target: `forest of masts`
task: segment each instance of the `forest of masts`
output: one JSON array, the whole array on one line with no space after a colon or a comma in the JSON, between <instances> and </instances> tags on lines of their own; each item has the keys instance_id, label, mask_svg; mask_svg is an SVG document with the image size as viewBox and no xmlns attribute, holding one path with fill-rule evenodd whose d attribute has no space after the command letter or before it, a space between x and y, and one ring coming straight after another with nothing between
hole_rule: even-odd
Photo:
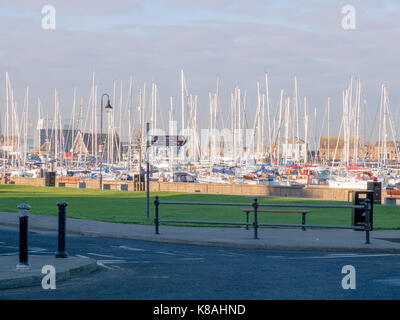
<instances>
[{"instance_id":1,"label":"forest of masts","mask_svg":"<svg viewBox=\"0 0 400 320\"><path fill-rule=\"evenodd\" d=\"M360 80L351 78L349 85L342 93L342 116L339 128L331 128L331 99L328 97L323 117L317 117L317 109L311 110L308 105L307 97L300 97L297 80L294 76L294 90L290 93L280 90L278 101L271 102L268 75L262 81L256 83L256 105L248 107L247 91L235 86L230 95L230 106L220 104L220 78L217 79L215 92L209 94L208 141L201 141L202 136L198 121L199 109L199 97L189 92L184 72L181 70L181 90L179 99L168 98L168 113L161 106L158 85L153 82L149 89L145 83L134 91L134 78L130 76L129 83L114 81L113 90L110 94L112 109L104 114L103 128L107 141L99 141L100 125L99 117L101 105L99 87L93 74L89 98L85 102L83 97L78 98L77 89L74 89L72 108L69 114L61 112L58 90L54 89L54 108L53 115L45 114L41 99L37 98L36 106L31 106L30 87L26 86L25 97L21 108L18 104L8 71L5 76L5 99L1 99L2 166L14 168L26 168L29 141L36 129L35 120L39 119L42 126L57 135L53 139L49 138L54 144L51 149L58 165L65 165L65 153L74 152L78 159L77 164L90 157L95 157L97 165L100 155L97 146L104 143L109 149L103 163L123 165L131 170L134 166L133 160L146 153L146 123L150 124L150 135L164 134L184 136L192 129L186 145L179 150L172 148L174 152L167 152L162 148L151 148L149 156L154 162L161 159L171 162L192 163L219 163L223 160L242 164L257 160L261 162L278 161L286 162L290 160L290 155L283 153L283 144L287 139L297 137L304 141L306 159L293 159L308 162L314 162L323 129L330 142L330 136L343 137L344 147L339 157L339 138L334 146L328 143L328 156L334 150L333 163L347 164L362 162L365 138L361 133L361 118L367 103L362 98L362 85ZM379 111L379 125L377 141L378 149L378 166L386 165L388 140L394 142L398 159L397 136L386 87L382 84ZM78 132L91 134L94 140L88 153L82 153L82 146L76 148ZM73 143L72 150L66 150L64 142L70 138ZM73 137L64 137L61 129L69 129L67 134ZM35 146L35 153L43 153L39 146ZM177 125L180 112L180 128ZM364 127L364 135L368 132ZM203 120L206 113L202 113Z\"/></svg>"}]
</instances>

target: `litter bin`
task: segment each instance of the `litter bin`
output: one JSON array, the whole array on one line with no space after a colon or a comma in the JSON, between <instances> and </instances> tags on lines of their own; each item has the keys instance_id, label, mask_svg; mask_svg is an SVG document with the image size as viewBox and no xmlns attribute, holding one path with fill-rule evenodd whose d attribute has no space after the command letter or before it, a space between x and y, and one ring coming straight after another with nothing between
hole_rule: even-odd
<instances>
[{"instance_id":1,"label":"litter bin","mask_svg":"<svg viewBox=\"0 0 400 320\"><path fill-rule=\"evenodd\" d=\"M45 175L45 186L51 187L55 187L56 183L56 173L54 172L46 172Z\"/></svg>"},{"instance_id":2,"label":"litter bin","mask_svg":"<svg viewBox=\"0 0 400 320\"><path fill-rule=\"evenodd\" d=\"M382 183L380 182L369 181L368 183L367 181L367 190L369 190L374 192L374 203L377 204L381 204L381 197Z\"/></svg>"},{"instance_id":3,"label":"litter bin","mask_svg":"<svg viewBox=\"0 0 400 320\"><path fill-rule=\"evenodd\" d=\"M353 191L354 206L355 205L364 205L365 203L365 199L369 199L371 204L370 221L371 230L373 230L373 218L374 192L369 190L367 191ZM352 221L352 225L355 226L365 226L366 220L366 213L364 208L362 209L353 209ZM356 230L358 229L353 229Z\"/></svg>"},{"instance_id":4,"label":"litter bin","mask_svg":"<svg viewBox=\"0 0 400 320\"><path fill-rule=\"evenodd\" d=\"M134 174L133 180L134 182L134 191L144 191L145 189L145 175L143 174Z\"/></svg>"}]
</instances>

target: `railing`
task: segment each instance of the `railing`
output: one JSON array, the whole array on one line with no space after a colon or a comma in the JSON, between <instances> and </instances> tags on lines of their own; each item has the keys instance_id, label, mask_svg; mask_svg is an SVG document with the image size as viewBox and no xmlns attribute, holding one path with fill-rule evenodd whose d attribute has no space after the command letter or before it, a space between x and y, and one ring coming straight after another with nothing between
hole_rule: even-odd
<instances>
[{"instance_id":1,"label":"railing","mask_svg":"<svg viewBox=\"0 0 400 320\"><path fill-rule=\"evenodd\" d=\"M366 235L366 244L370 244L371 218L371 203L367 197L364 201L364 205L331 205L309 204L260 204L256 197L252 203L229 203L207 202L191 202L169 201L160 201L157 195L154 202L155 208L155 216L154 220L155 226L155 233L159 235L159 229L160 223L171 223L194 224L223 225L237 225L235 226L243 225L245 226L252 225L248 222L234 222L186 220L180 220L160 219L159 214L159 205L195 205L218 206L253 206L254 220L253 224L254 232L254 239L258 239L258 230L260 226L298 227L315 228L351 229L356 230L365 231ZM333 209L331 208L340 209L364 209L366 213L365 226L344 226L322 225L287 224L258 223L258 208L260 207L298 208L312 208Z\"/></svg>"}]
</instances>

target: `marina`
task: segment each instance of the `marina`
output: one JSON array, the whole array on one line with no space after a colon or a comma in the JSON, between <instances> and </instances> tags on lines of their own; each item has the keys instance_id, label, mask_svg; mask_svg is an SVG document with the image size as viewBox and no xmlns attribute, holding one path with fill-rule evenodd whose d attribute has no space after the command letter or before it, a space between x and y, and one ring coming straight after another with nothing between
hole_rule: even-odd
<instances>
[{"instance_id":1,"label":"marina","mask_svg":"<svg viewBox=\"0 0 400 320\"><path fill-rule=\"evenodd\" d=\"M7 178L19 177L42 178L51 172L61 181L100 180L99 188L103 188L103 181L134 181L140 184L140 190L144 190L148 172L148 181L214 184L235 184L289 187L325 186L331 188L367 190L369 182L379 182L383 190L400 189L399 148L386 86L382 85L379 109L378 133L375 144L366 140L361 131L362 97L362 84L360 79L351 78L348 87L342 93L342 112L340 128L333 128L330 124L331 110L331 98L327 99L326 109L322 120L317 117L317 108L313 112L308 109L307 97L300 97L298 81L295 76L293 95L281 90L275 109L271 101L268 74L264 74L264 87L256 81L256 108L248 107L247 91L236 86L231 93L229 106L222 104L219 89L222 81L218 78L215 93L209 93L209 127L201 128L197 120L199 112L199 98L189 91L184 71L180 70L181 100L176 102L171 95L167 114L161 107L158 85L153 82L149 91L145 83L138 87L131 76L127 89L124 81L113 81L113 93L100 95L95 73L92 77L91 88L87 102L74 89L72 110L69 115L62 112L58 90L54 89L53 115L46 114L41 100L37 97L37 116L32 110L30 89L27 85L23 106L19 108L9 74L5 75L5 103L1 106L4 115L1 122L1 176ZM327 133L327 137L322 134L323 128Z\"/></svg>"},{"instance_id":2,"label":"marina","mask_svg":"<svg viewBox=\"0 0 400 320\"><path fill-rule=\"evenodd\" d=\"M180 1L176 0L120 1L1 1L1 43L0 50L0 296L1 300L130 300L130 312L144 319L176 314L189 319L213 314L256 319L271 312L271 300L392 300L399 297L400 213L400 104L398 64L399 59L397 22L400 17L400 4L393 0L346 3L335 1ZM11 308L12 313L28 310L32 318L32 308ZM279 302L278 315L287 312ZM122 311L110 308L112 315Z\"/></svg>"}]
</instances>

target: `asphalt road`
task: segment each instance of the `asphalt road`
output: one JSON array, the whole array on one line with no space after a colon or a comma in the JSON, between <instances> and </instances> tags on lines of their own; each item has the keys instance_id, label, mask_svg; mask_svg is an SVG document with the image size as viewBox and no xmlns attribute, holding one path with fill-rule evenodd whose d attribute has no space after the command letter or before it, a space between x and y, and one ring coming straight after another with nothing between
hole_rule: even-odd
<instances>
[{"instance_id":1,"label":"asphalt road","mask_svg":"<svg viewBox=\"0 0 400 320\"><path fill-rule=\"evenodd\" d=\"M100 266L99 271L89 275L57 283L57 290L45 290L40 287L25 288L0 291L0 299L158 299L162 300L181 299L199 299L203 300L220 299L258 299L262 300L281 299L400 299L400 255L378 254L337 254L318 252L297 252L256 250L170 244L111 238L73 236L67 235L67 250L70 255L79 255L97 259ZM29 237L30 254L51 254L56 251L57 238L55 233L43 232L30 232ZM18 253L18 231L10 228L0 228L0 255ZM342 268L346 265L354 266L356 273L356 289L343 290L342 285Z\"/></svg>"}]
</instances>

